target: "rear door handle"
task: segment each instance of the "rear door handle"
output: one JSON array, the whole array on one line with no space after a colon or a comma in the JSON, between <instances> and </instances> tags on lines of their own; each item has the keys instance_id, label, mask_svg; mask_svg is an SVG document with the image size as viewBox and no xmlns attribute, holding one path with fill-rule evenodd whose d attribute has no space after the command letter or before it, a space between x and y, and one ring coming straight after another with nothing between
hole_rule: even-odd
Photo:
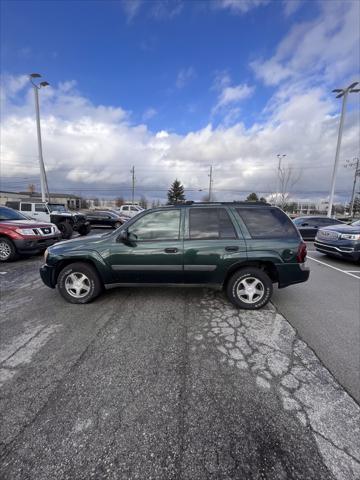
<instances>
[{"instance_id":1,"label":"rear door handle","mask_svg":"<svg viewBox=\"0 0 360 480\"><path fill-rule=\"evenodd\" d=\"M177 253L178 251L178 249L176 248L165 248L165 253Z\"/></svg>"},{"instance_id":2,"label":"rear door handle","mask_svg":"<svg viewBox=\"0 0 360 480\"><path fill-rule=\"evenodd\" d=\"M225 247L225 250L230 252L234 252L239 250L239 247L235 246L229 246Z\"/></svg>"}]
</instances>

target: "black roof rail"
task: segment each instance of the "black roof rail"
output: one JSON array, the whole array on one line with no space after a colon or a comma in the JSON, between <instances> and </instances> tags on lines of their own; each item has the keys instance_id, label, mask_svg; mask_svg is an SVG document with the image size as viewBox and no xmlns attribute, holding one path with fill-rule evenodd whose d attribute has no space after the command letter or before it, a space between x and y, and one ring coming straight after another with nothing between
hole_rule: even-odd
<instances>
[{"instance_id":1,"label":"black roof rail","mask_svg":"<svg viewBox=\"0 0 360 480\"><path fill-rule=\"evenodd\" d=\"M168 206L172 205L181 206L185 206L189 205L200 206L205 205L203 206L216 205L255 205L270 206L271 204L267 202L261 201L233 201L225 202L221 201L205 202L198 202L190 200L178 203L168 204Z\"/></svg>"}]
</instances>

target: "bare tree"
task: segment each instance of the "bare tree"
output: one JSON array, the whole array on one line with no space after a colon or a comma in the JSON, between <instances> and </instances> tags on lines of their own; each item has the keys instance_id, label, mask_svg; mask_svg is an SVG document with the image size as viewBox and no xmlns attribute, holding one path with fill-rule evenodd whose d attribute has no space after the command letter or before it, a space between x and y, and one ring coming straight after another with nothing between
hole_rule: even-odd
<instances>
[{"instance_id":1,"label":"bare tree","mask_svg":"<svg viewBox=\"0 0 360 480\"><path fill-rule=\"evenodd\" d=\"M279 190L276 194L276 203L283 209L288 200L290 196L291 191L294 186L300 179L301 175L301 170L297 174L294 170L292 166L282 166L280 165L278 169L278 174Z\"/></svg>"}]
</instances>

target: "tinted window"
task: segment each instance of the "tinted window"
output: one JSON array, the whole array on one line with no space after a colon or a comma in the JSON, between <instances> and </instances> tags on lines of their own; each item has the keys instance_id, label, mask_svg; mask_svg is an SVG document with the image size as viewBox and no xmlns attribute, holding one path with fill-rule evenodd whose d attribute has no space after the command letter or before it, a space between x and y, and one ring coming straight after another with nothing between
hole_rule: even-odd
<instances>
[{"instance_id":1,"label":"tinted window","mask_svg":"<svg viewBox=\"0 0 360 480\"><path fill-rule=\"evenodd\" d=\"M141 218L129 227L129 232L135 234L139 241L146 240L179 240L180 222L180 209L174 210L154 212Z\"/></svg>"},{"instance_id":2,"label":"tinted window","mask_svg":"<svg viewBox=\"0 0 360 480\"><path fill-rule=\"evenodd\" d=\"M224 208L190 208L189 217L189 233L190 239L236 239L236 233L231 220L227 212Z\"/></svg>"},{"instance_id":3,"label":"tinted window","mask_svg":"<svg viewBox=\"0 0 360 480\"><path fill-rule=\"evenodd\" d=\"M299 236L293 224L287 215L277 208L237 208L236 210L243 220L252 238L272 238L295 237Z\"/></svg>"},{"instance_id":4,"label":"tinted window","mask_svg":"<svg viewBox=\"0 0 360 480\"><path fill-rule=\"evenodd\" d=\"M21 211L31 211L31 204L26 203L22 203L24 204L21 204Z\"/></svg>"},{"instance_id":5,"label":"tinted window","mask_svg":"<svg viewBox=\"0 0 360 480\"><path fill-rule=\"evenodd\" d=\"M129 207L127 206L125 206L121 208L125 211L128 211L129 209Z\"/></svg>"},{"instance_id":6,"label":"tinted window","mask_svg":"<svg viewBox=\"0 0 360 480\"><path fill-rule=\"evenodd\" d=\"M35 204L35 211L38 212L44 212L48 213L46 206L43 204Z\"/></svg>"},{"instance_id":7,"label":"tinted window","mask_svg":"<svg viewBox=\"0 0 360 480\"><path fill-rule=\"evenodd\" d=\"M0 220L27 220L27 217L26 217L17 211L15 211L9 208L4 207L0 207Z\"/></svg>"}]
</instances>

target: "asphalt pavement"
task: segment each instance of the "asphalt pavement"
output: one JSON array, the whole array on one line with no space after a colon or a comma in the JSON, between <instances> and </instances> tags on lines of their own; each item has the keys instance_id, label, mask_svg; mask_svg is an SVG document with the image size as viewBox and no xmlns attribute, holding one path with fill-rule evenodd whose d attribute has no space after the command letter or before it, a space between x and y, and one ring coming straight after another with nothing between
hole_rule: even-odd
<instances>
[{"instance_id":1,"label":"asphalt pavement","mask_svg":"<svg viewBox=\"0 0 360 480\"><path fill-rule=\"evenodd\" d=\"M312 243L308 243L308 264L311 270L310 278L308 282L283 289L274 289L273 303L314 351L336 378L360 404L360 264L326 256L315 250Z\"/></svg>"},{"instance_id":2,"label":"asphalt pavement","mask_svg":"<svg viewBox=\"0 0 360 480\"><path fill-rule=\"evenodd\" d=\"M290 324L272 305L258 312L241 311L231 306L222 293L199 289L122 288L108 291L90 305L73 305L65 302L56 291L43 286L38 274L41 256L1 266L0 380L1 384L0 417L1 462L0 477L5 480L122 479L246 479L357 480L360 476L360 407L336 381Z\"/></svg>"}]
</instances>

